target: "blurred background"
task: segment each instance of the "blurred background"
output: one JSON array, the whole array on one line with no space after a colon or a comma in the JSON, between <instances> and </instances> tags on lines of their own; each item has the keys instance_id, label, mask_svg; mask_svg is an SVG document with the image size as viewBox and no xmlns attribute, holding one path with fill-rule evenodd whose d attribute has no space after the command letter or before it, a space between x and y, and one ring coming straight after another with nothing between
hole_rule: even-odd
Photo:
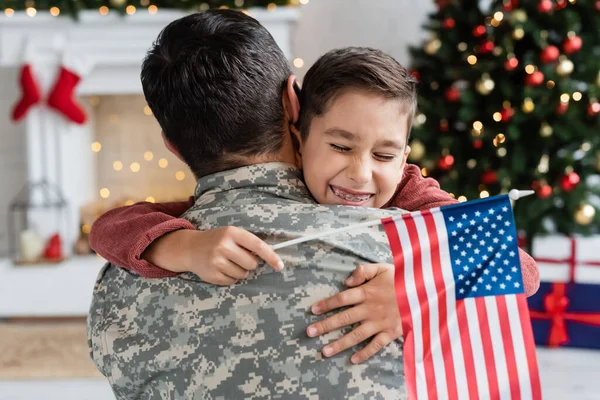
<instances>
[{"instance_id":1,"label":"blurred background","mask_svg":"<svg viewBox=\"0 0 600 400\"><path fill-rule=\"evenodd\" d=\"M289 1L201 0L0 0L0 353L0 399L113 399L110 389L88 358L84 324L96 276L104 261L92 252L86 239L96 217L109 209L141 201L158 202L187 199L196 184L190 171L163 147L159 128L145 102L139 80L140 65L146 50L164 26L188 12L220 7L241 8L267 26L287 56L300 81L311 64L327 50L345 46L371 46L385 51L410 68L419 80L419 111L413 128L411 162L421 166L422 174L436 179L461 202L503 193L513 188L535 190L535 194L514 205L521 244L538 260L543 286L529 301L546 399L599 399L600 385L593 372L600 367L600 123L600 0L295 0Z\"/></svg>"}]
</instances>

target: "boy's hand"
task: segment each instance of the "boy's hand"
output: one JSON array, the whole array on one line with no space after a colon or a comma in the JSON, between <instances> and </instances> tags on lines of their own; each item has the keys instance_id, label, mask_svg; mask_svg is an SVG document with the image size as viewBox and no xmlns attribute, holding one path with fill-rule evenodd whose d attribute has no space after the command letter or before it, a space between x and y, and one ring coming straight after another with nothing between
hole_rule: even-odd
<instances>
[{"instance_id":1,"label":"boy's hand","mask_svg":"<svg viewBox=\"0 0 600 400\"><path fill-rule=\"evenodd\" d=\"M243 229L230 226L207 231L180 230L169 233L154 241L142 255L144 259L162 268L175 272L192 272L208 283L219 285L230 285L241 279L245 279L251 270L255 270L259 263L259 257L264 260L276 270L282 270L283 262L271 247L255 235Z\"/></svg>"},{"instance_id":2,"label":"boy's hand","mask_svg":"<svg viewBox=\"0 0 600 400\"><path fill-rule=\"evenodd\" d=\"M371 337L375 336L366 347L354 354L351 358L351 362L355 364L365 361L394 340L402 336L401 320L397 305L394 284L394 266L387 264L369 264L357 266L351 277L346 280L346 284L352 288L321 301L313 305L312 310L314 314L319 315L346 306L354 306L308 327L307 334L313 337L332 331L351 324L360 323L354 330L336 341L324 347L322 351L325 356L329 357L360 343Z\"/></svg>"}]
</instances>

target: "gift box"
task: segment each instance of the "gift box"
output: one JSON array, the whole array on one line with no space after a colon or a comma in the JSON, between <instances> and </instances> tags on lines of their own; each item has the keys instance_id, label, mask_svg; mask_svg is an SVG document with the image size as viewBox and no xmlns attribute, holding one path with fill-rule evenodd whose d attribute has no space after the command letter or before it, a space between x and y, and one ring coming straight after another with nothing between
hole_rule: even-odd
<instances>
[{"instance_id":1,"label":"gift box","mask_svg":"<svg viewBox=\"0 0 600 400\"><path fill-rule=\"evenodd\" d=\"M528 299L533 330L536 344L554 347L562 346L600 349L600 235L589 237L576 237L550 236L533 240L532 255L537 262L540 272L541 284L537 293Z\"/></svg>"}]
</instances>

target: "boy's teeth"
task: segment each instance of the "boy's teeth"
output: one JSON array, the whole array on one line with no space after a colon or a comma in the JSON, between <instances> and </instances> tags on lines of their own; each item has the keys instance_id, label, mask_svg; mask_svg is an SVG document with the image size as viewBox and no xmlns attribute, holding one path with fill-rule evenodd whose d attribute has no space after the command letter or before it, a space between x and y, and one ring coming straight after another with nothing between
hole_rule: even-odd
<instances>
[{"instance_id":1,"label":"boy's teeth","mask_svg":"<svg viewBox=\"0 0 600 400\"><path fill-rule=\"evenodd\" d=\"M360 196L352 195L345 193L341 192L338 190L334 188L332 188L335 194L340 197L344 199L349 201L358 202L367 200L372 196L370 195L366 195Z\"/></svg>"}]
</instances>

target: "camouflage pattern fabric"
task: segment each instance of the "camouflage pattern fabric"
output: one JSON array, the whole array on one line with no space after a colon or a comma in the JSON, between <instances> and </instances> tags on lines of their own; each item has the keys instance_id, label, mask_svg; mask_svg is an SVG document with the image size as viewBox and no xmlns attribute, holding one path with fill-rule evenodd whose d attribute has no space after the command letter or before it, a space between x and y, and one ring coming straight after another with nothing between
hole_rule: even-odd
<instances>
[{"instance_id":1,"label":"camouflage pattern fabric","mask_svg":"<svg viewBox=\"0 0 600 400\"><path fill-rule=\"evenodd\" d=\"M185 273L173 278L147 279L110 264L105 265L97 280L88 321L88 334L91 356L97 367L108 379L116 396L121 399L406 399L401 341L395 341L366 362L356 365L350 363L350 350L326 360L320 353L321 348L350 330L336 331L318 338L309 338L305 332L308 325L324 318L311 315L310 308L313 303L345 289L343 282L359 263L391 262L391 253L382 226L376 226L281 249L279 253L285 264L285 269L278 273L263 263L247 279L229 287L214 286L203 282L193 273ZM279 163L267 163L240 168L211 175L200 179L195 193L196 203L184 216L202 230L231 225L245 228L272 244L315 232L393 215L400 211L317 205L301 180L301 172L291 165Z\"/></svg>"}]
</instances>

